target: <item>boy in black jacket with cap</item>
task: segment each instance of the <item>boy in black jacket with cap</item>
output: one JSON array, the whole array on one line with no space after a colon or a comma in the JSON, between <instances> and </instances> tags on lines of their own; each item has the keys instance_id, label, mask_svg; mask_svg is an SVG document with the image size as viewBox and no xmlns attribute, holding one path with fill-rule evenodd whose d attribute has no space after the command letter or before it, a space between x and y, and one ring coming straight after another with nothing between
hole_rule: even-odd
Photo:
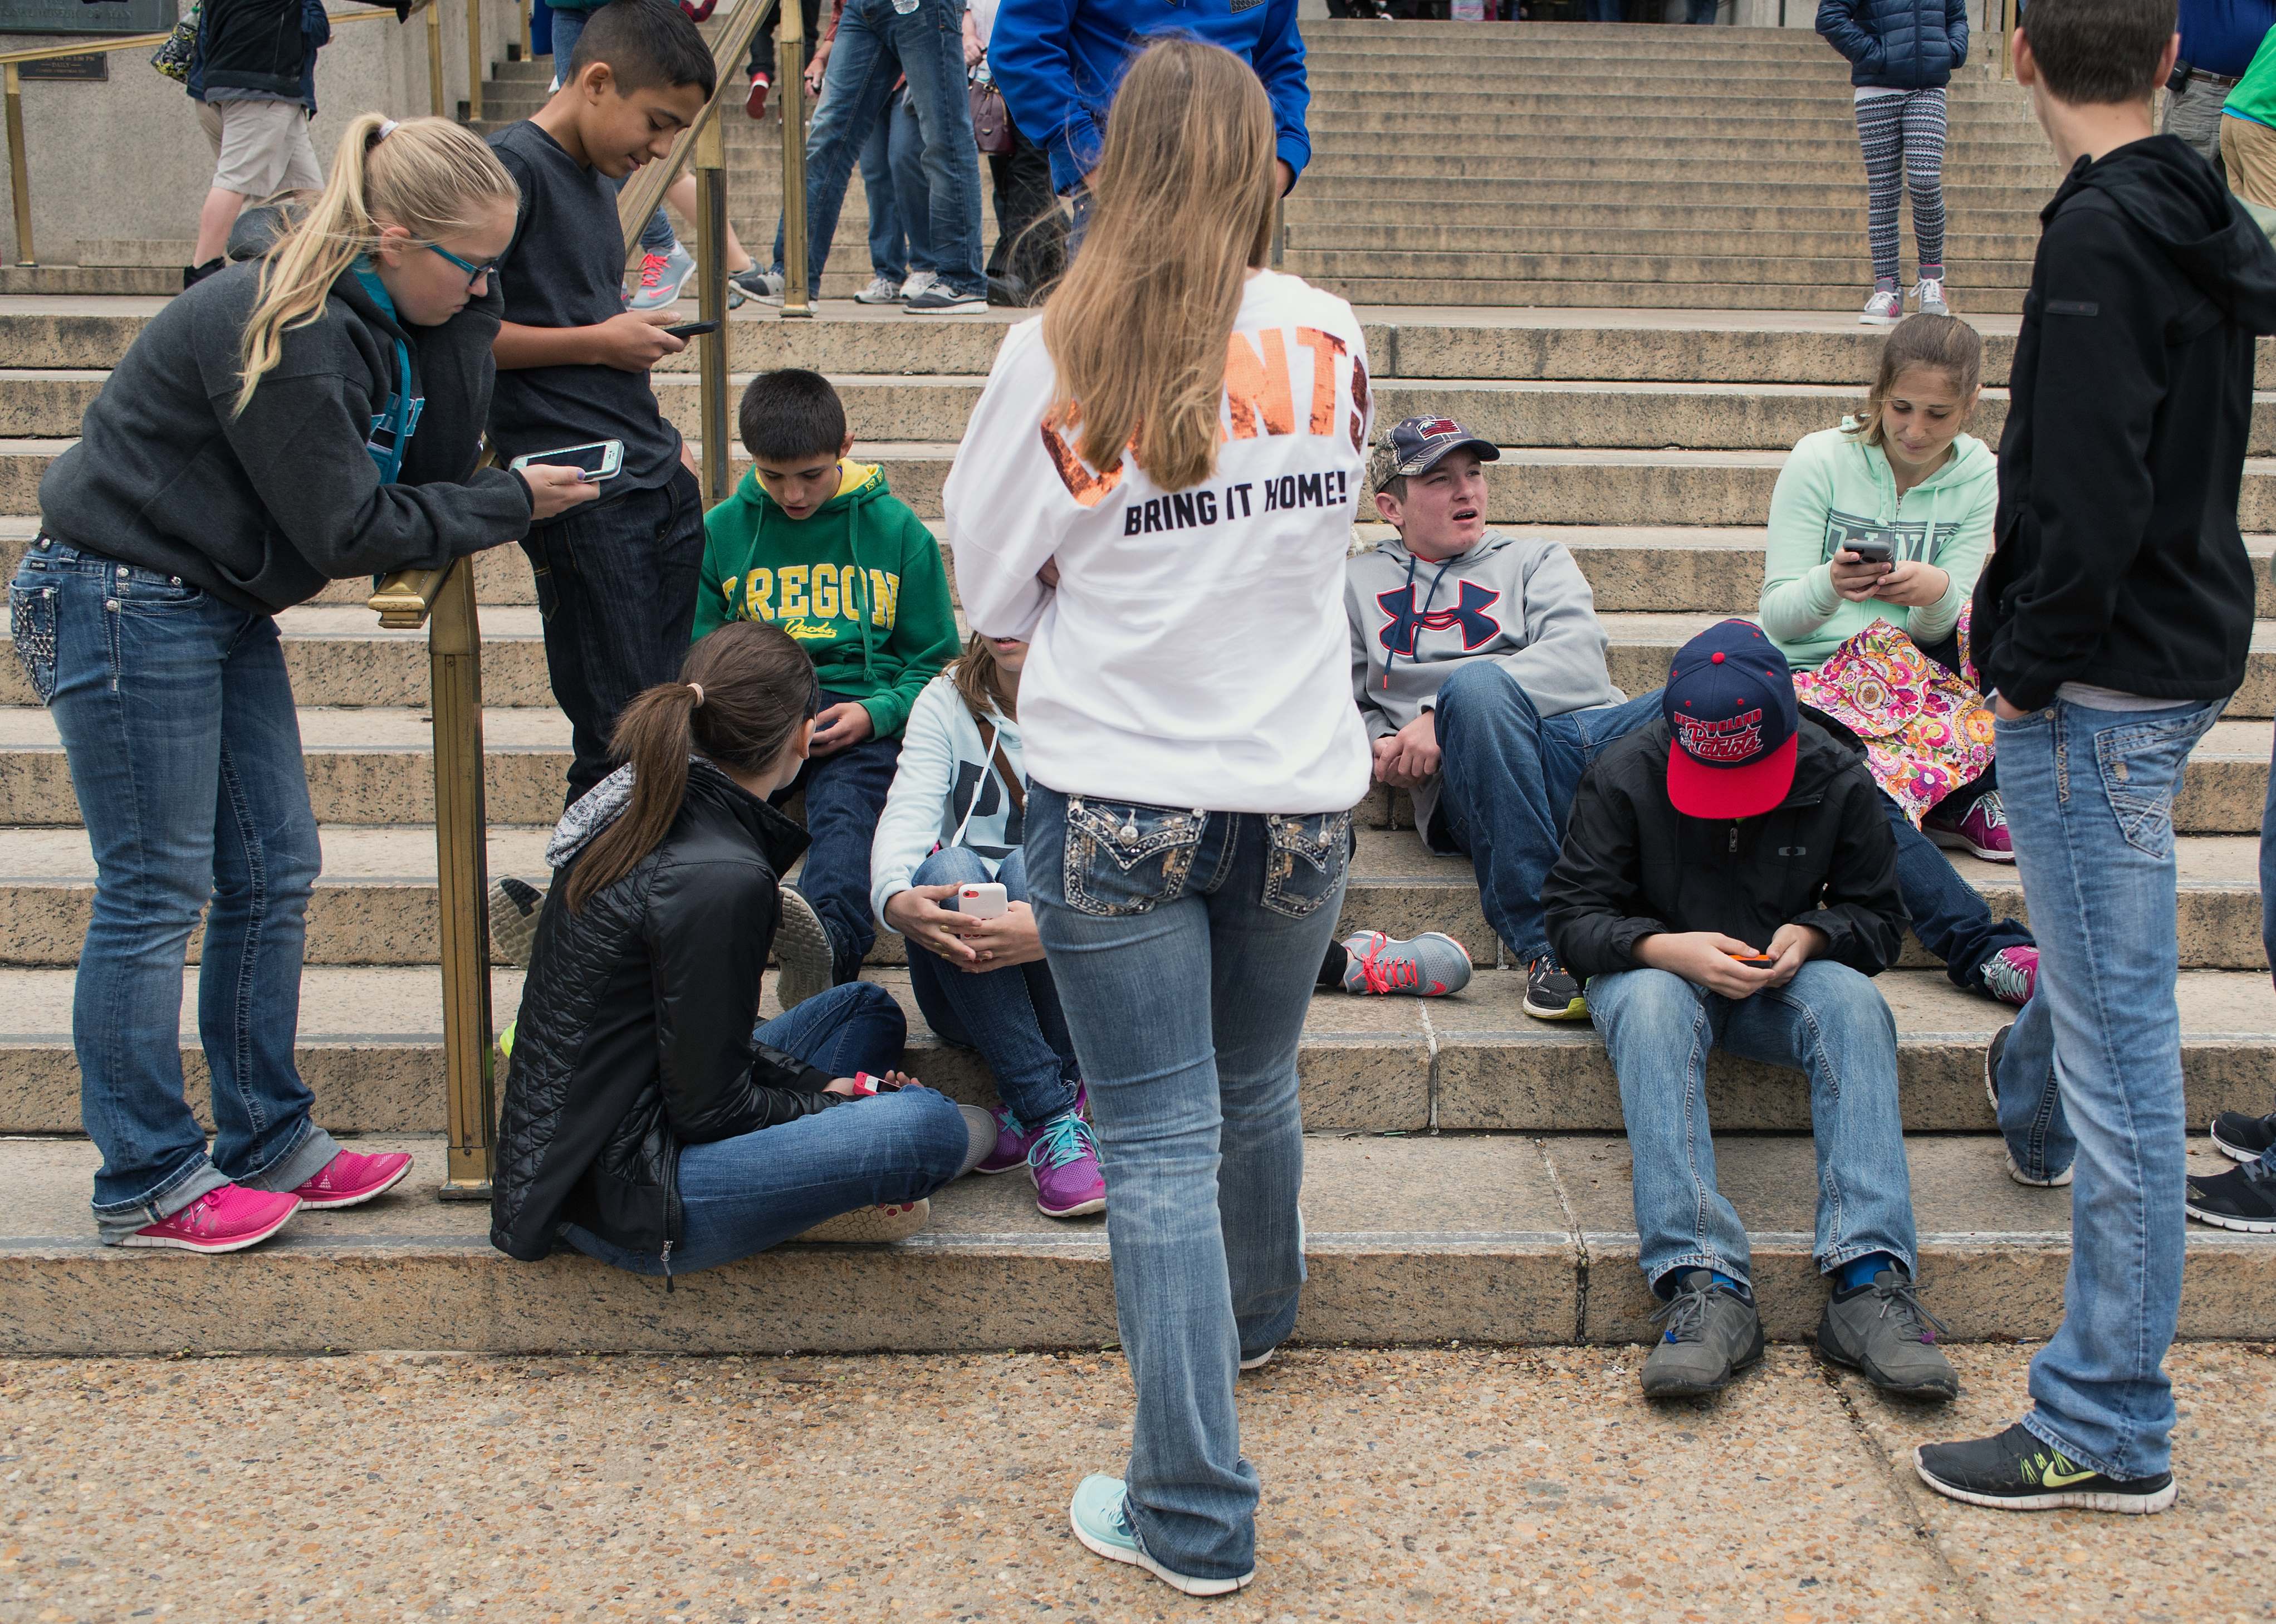
<instances>
[{"instance_id":1,"label":"boy in black jacket with cap","mask_svg":"<svg viewBox=\"0 0 2276 1624\"><path fill-rule=\"evenodd\" d=\"M1711 1047L1808 1074L1817 1163L1817 1263L1834 1286L1817 1337L1821 1352L1889 1391L1915 1398L1951 1398L1958 1381L1914 1292L1915 1229L1897 1090L1894 1020L1869 979L1896 959L1906 919L1896 881L1894 842L1862 755L1798 714L1788 664L1758 626L1734 618L1709 628L1678 652L1661 700L1661 718L1612 745L1580 782L1561 857L1543 892L1551 939L1564 964L1587 981L1587 1002L1617 1072L1632 1156L1641 1268L1666 1305L1656 1317L1667 1327L1642 1371L1647 1397L1688 1397L1717 1390L1763 1353L1745 1231L1718 1185L1703 1092Z\"/></svg>"},{"instance_id":2,"label":"boy in black jacket with cap","mask_svg":"<svg viewBox=\"0 0 2276 1624\"><path fill-rule=\"evenodd\" d=\"M2176 136L2151 134L2150 96L2176 60L2174 0L2033 0L2015 46L2016 73L2068 175L2048 207L2010 376L2012 403L2000 448L1996 550L1976 587L1973 622L1984 689L1994 701L2000 783L2025 897L2042 949L2041 1003L1994 1038L1986 1066L2013 1177L2034 1186L2076 1182L2063 1325L2031 1362L2031 1411L1993 1438L1920 1449L1916 1468L1939 1493L1997 1508L2158 1512L2174 1502L2169 1437L2176 1412L2161 1362L2177 1324L2183 1257L2185 1149L2178 1013L2174 800L2188 755L2242 679L2254 611L2254 586L2235 519L2252 403L2255 335L2276 331L2276 254L2205 162Z\"/></svg>"}]
</instances>

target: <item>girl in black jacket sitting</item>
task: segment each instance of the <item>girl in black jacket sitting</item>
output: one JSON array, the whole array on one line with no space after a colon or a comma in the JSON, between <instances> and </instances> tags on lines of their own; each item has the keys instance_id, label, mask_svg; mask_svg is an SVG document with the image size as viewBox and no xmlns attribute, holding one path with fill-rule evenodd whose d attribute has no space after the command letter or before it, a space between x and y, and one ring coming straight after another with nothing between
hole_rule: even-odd
<instances>
[{"instance_id":1,"label":"girl in black jacket sitting","mask_svg":"<svg viewBox=\"0 0 2276 1624\"><path fill-rule=\"evenodd\" d=\"M889 1072L904 1047L906 1020L890 993L873 983L846 983L754 1029L764 967L779 918L778 877L807 845L806 834L766 799L796 775L808 753L820 694L809 660L783 631L762 623L735 622L697 642L676 681L643 691L621 713L613 742L621 768L568 808L547 852L558 874L543 907L515 1033L494 1186L492 1243L517 1259L542 1258L559 1239L606 1263L641 1273L668 1275L732 1263L847 1213L823 1239L893 1239L922 1226L928 1195L969 1168L995 1142L993 1119Z\"/></svg>"}]
</instances>

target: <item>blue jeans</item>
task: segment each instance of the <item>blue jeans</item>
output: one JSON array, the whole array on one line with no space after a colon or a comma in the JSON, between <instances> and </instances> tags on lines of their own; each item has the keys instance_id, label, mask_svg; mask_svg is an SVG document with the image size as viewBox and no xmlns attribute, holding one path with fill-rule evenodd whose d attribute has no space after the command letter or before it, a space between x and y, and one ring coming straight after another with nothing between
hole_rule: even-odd
<instances>
[{"instance_id":1,"label":"blue jeans","mask_svg":"<svg viewBox=\"0 0 2276 1624\"><path fill-rule=\"evenodd\" d=\"M1996 725L2001 788L2028 907L2037 925L2042 963L2037 991L2012 1028L1997 1078L2001 1129L2020 1166L2037 1177L2072 1165L2072 1248L2061 1328L2031 1362L2029 1428L2043 1440L2097 1471L2128 1479L2166 1470L2175 1409L2162 1362L2177 1323L2184 1250L2185 1135L2178 1011L2177 887L2172 807L2191 747L2219 715L2219 703L2149 712L2107 712L2059 699L2050 707Z\"/></svg>"},{"instance_id":2,"label":"blue jeans","mask_svg":"<svg viewBox=\"0 0 2276 1624\"><path fill-rule=\"evenodd\" d=\"M307 899L321 863L291 688L274 619L225 604L194 586L43 538L28 550L10 588L15 649L59 732L99 873L74 989L73 1028L84 1127L102 1155L92 1203L102 1240L114 1244L228 1182L288 1191L321 1171L340 1148L309 1119L313 1096L297 1072L294 1057ZM202 910L207 914L199 989L199 1033L210 1073L216 1135L212 1148L185 1099L178 1031L186 946Z\"/></svg>"},{"instance_id":3,"label":"blue jeans","mask_svg":"<svg viewBox=\"0 0 2276 1624\"><path fill-rule=\"evenodd\" d=\"M555 80L558 84L567 68L577 42L590 19L590 11L580 9L553 9L550 24ZM668 254L678 239L664 209L660 203L641 233L640 245L645 253ZM619 192L626 181L620 179L611 183Z\"/></svg>"},{"instance_id":4,"label":"blue jeans","mask_svg":"<svg viewBox=\"0 0 2276 1624\"><path fill-rule=\"evenodd\" d=\"M675 467L666 483L574 509L531 532L522 544L532 564L551 691L572 725L573 758L565 799L573 803L613 769L609 742L622 707L648 687L675 680L687 654L705 540L700 486L685 467Z\"/></svg>"},{"instance_id":5,"label":"blue jeans","mask_svg":"<svg viewBox=\"0 0 2276 1624\"><path fill-rule=\"evenodd\" d=\"M554 10L551 23L556 82L559 80L591 15L588 10ZM645 254L668 254L677 243L676 234L663 206L659 204L641 231L638 244ZM612 181L613 188L621 191L625 179Z\"/></svg>"},{"instance_id":6,"label":"blue jeans","mask_svg":"<svg viewBox=\"0 0 2276 1624\"><path fill-rule=\"evenodd\" d=\"M1081 1069L1051 973L1046 962L1033 962L977 974L953 968L912 940L907 947L914 996L929 1026L946 1043L980 1051L996 1081L1001 1099L1023 1126L1037 1127L1074 1108ZM945 847L929 857L912 877L915 885L957 884L989 879L984 862L969 847ZM994 878L1005 886L1008 901L1030 901L1024 851L1014 851L1003 861Z\"/></svg>"},{"instance_id":7,"label":"blue jeans","mask_svg":"<svg viewBox=\"0 0 2276 1624\"><path fill-rule=\"evenodd\" d=\"M1439 798L1427 838L1435 848L1451 847L1471 856L1486 920L1521 965L1550 951L1540 890L1559 855L1576 787L1584 770L1608 746L1659 716L1659 691L1620 703L1543 717L1518 682L1491 660L1466 664L1442 685L1436 698L1437 734L1442 752Z\"/></svg>"},{"instance_id":8,"label":"blue jeans","mask_svg":"<svg viewBox=\"0 0 2276 1624\"><path fill-rule=\"evenodd\" d=\"M952 293L983 296L982 199L962 48L960 0L921 0L905 15L889 0L849 0L842 15L806 149L809 288L818 288L850 174L859 153L886 110L896 78L904 75L923 141L922 167L927 220L922 246L911 231L912 263L935 273ZM778 224L773 262L783 262L782 230Z\"/></svg>"},{"instance_id":9,"label":"blue jeans","mask_svg":"<svg viewBox=\"0 0 2276 1624\"><path fill-rule=\"evenodd\" d=\"M863 142L859 158L869 209L869 246L874 275L895 282L904 281L911 267L930 264L929 216L922 164L923 144L921 131L906 88L895 94Z\"/></svg>"},{"instance_id":10,"label":"blue jeans","mask_svg":"<svg viewBox=\"0 0 2276 1624\"><path fill-rule=\"evenodd\" d=\"M1708 991L1669 972L1646 968L1593 976L1586 987L1590 1013L1616 1070L1633 1163L1633 1193L1643 1272L1654 1284L1673 1271L1705 1267L1750 1282L1750 1255L1746 1233L1718 1183L1704 1093L1707 1057L1714 1046L1759 1062L1802 1070L1809 1078L1817 1174L1814 1261L1824 1273L1872 1253L1887 1253L1914 1271L1916 1237L1899 1102L1894 1018L1868 976L1831 960L1807 961L1790 983L1737 1001Z\"/></svg>"},{"instance_id":11,"label":"blue jeans","mask_svg":"<svg viewBox=\"0 0 2276 1624\"><path fill-rule=\"evenodd\" d=\"M2031 931L2013 917L1994 922L1982 897L1954 869L1945 852L1914 825L1897 802L1884 793L1879 797L1895 838L1897 877L1912 931L1923 947L1944 960L1949 981L1964 990L1984 993L1983 968L1991 957L2006 947L2035 945Z\"/></svg>"},{"instance_id":12,"label":"blue jeans","mask_svg":"<svg viewBox=\"0 0 2276 1624\"><path fill-rule=\"evenodd\" d=\"M864 957L876 938L876 925L870 899L870 854L874 833L897 769L901 741L873 738L827 756L808 759L796 778L773 797L778 805L802 789L809 844L796 886L820 918L831 942L834 981L842 984L857 980ZM825 689L820 698L824 708L848 701L849 695Z\"/></svg>"},{"instance_id":13,"label":"blue jeans","mask_svg":"<svg viewBox=\"0 0 2276 1624\"><path fill-rule=\"evenodd\" d=\"M1127 1473L1129 1515L1143 1547L1172 1570L1194 1577L1235 1577L1253 1568L1258 1475L1240 1452L1233 1393L1238 1360L1277 1346L1293 1329L1305 1274L1298 1203L1303 1167L1296 1057L1305 1012L1345 892L1351 842L1348 812L1281 816L1164 808L1065 795L1030 782L1025 853L1038 924L1082 1066L1111 1197L1107 1221L1119 1330L1136 1393L1134 1438Z\"/></svg>"},{"instance_id":14,"label":"blue jeans","mask_svg":"<svg viewBox=\"0 0 2276 1624\"><path fill-rule=\"evenodd\" d=\"M967 1132L954 1104L931 1089L908 1089L896 1094L851 1101L785 1124L680 1149L678 1169L682 1226L672 1249L674 1275L717 1267L767 1249L843 1212L884 1203L915 1201L955 1178L967 1150ZM832 988L755 1029L755 1039L840 1077L864 1070L877 1075L900 1062L906 1020L890 993L874 983L856 983ZM575 1248L616 1267L651 1276L664 1271L656 1256L627 1251L573 1224L562 1233Z\"/></svg>"}]
</instances>

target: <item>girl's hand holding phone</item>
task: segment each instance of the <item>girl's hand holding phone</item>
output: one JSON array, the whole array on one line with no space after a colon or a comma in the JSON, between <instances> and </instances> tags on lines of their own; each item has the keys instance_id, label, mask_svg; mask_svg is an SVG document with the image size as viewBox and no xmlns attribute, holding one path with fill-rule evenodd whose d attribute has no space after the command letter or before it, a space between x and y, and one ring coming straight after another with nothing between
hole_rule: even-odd
<instances>
[{"instance_id":1,"label":"girl's hand holding phone","mask_svg":"<svg viewBox=\"0 0 2276 1624\"><path fill-rule=\"evenodd\" d=\"M1846 548L1836 553L1829 565L1832 587L1840 596L1851 602L1862 602L1873 596L1882 581L1894 567L1888 562L1870 560Z\"/></svg>"},{"instance_id":2,"label":"girl's hand holding phone","mask_svg":"<svg viewBox=\"0 0 2276 1624\"><path fill-rule=\"evenodd\" d=\"M977 954L972 960L952 960L959 968L975 974L1027 963L1042 961L1045 956L1032 907L1025 902L1010 902L1003 916L974 922L962 939Z\"/></svg>"},{"instance_id":3,"label":"girl's hand holding phone","mask_svg":"<svg viewBox=\"0 0 2276 1624\"><path fill-rule=\"evenodd\" d=\"M533 521L546 520L573 506L595 499L601 493L601 484L586 477L580 469L558 465L532 464L520 471L530 492Z\"/></svg>"},{"instance_id":4,"label":"girl's hand holding phone","mask_svg":"<svg viewBox=\"0 0 2276 1624\"><path fill-rule=\"evenodd\" d=\"M1939 567L1922 561L1909 560L1885 567L1885 573L1870 595L1881 600L1907 607L1927 607L1940 601L1951 586L1949 574Z\"/></svg>"},{"instance_id":5,"label":"girl's hand holding phone","mask_svg":"<svg viewBox=\"0 0 2276 1624\"><path fill-rule=\"evenodd\" d=\"M943 906L960 888L952 884L909 887L889 899L884 910L884 922L910 942L961 968L975 968L979 952L964 940L988 922L974 919Z\"/></svg>"}]
</instances>

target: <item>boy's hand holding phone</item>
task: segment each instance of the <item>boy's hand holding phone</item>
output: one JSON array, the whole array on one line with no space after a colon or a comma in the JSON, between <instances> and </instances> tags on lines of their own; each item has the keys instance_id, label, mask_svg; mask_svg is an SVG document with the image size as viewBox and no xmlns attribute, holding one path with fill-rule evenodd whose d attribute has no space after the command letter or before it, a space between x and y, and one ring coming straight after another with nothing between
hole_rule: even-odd
<instances>
[{"instance_id":1,"label":"boy's hand holding phone","mask_svg":"<svg viewBox=\"0 0 2276 1624\"><path fill-rule=\"evenodd\" d=\"M626 311L589 330L594 335L595 361L624 371L649 371L663 358L685 349L686 341L664 330L677 321L675 314L668 310L640 313Z\"/></svg>"},{"instance_id":2,"label":"boy's hand holding phone","mask_svg":"<svg viewBox=\"0 0 2276 1624\"><path fill-rule=\"evenodd\" d=\"M1759 957L1761 950L1717 931L1654 933L1637 941L1633 955L1639 964L1673 973L1696 985L1732 999L1743 999L1770 985L1779 984L1777 967L1761 968L1741 960ZM1780 936L1799 927L1783 927Z\"/></svg>"},{"instance_id":3,"label":"boy's hand holding phone","mask_svg":"<svg viewBox=\"0 0 2276 1624\"><path fill-rule=\"evenodd\" d=\"M1790 982L1807 960L1821 955L1831 944L1827 934L1817 927L1790 922L1780 927L1765 951L1776 960L1768 985L1782 986Z\"/></svg>"}]
</instances>

